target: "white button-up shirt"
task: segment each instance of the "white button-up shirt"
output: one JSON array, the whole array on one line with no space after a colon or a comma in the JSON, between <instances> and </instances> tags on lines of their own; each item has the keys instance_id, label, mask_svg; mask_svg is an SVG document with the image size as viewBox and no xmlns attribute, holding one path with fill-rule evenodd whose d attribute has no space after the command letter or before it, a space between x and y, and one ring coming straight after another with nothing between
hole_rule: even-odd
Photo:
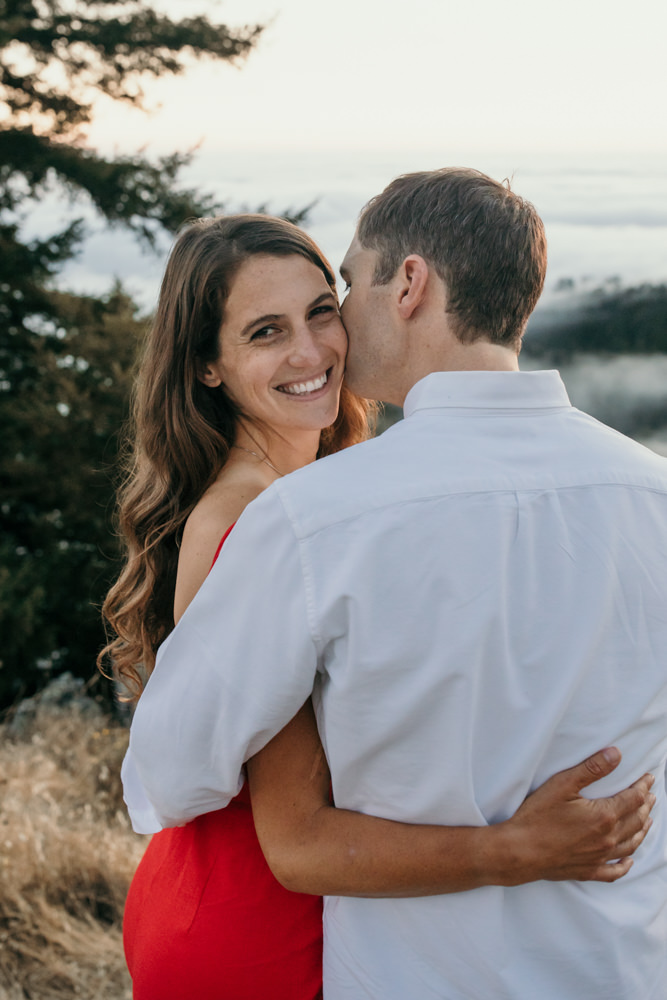
<instances>
[{"instance_id":1,"label":"white button-up shirt","mask_svg":"<svg viewBox=\"0 0 667 1000\"><path fill-rule=\"evenodd\" d=\"M337 805L402 821L476 826L505 819L544 779L606 745L617 744L624 755L619 769L590 790L593 795L611 794L649 770L656 774L654 824L628 875L616 884L543 882L416 899L327 898L325 909L325 997L329 1000L663 1000L667 995L667 824L664 779L667 744L667 461L573 408L556 372L456 372L431 374L412 389L405 402L405 420L372 441L324 460L275 483L244 512L199 594L163 647L134 719L125 777L138 825L173 824L225 804L237 791L242 764L288 721L315 686L315 704Z\"/></svg>"}]
</instances>

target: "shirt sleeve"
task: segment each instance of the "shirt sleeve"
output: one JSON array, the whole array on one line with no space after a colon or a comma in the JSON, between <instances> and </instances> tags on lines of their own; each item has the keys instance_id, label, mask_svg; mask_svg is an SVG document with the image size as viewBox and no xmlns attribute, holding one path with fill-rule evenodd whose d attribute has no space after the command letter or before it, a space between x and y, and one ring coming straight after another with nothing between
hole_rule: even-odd
<instances>
[{"instance_id":1,"label":"shirt sleeve","mask_svg":"<svg viewBox=\"0 0 667 1000\"><path fill-rule=\"evenodd\" d=\"M140 834L152 834L160 831L162 826L151 804L147 798L143 786L138 777L134 757L128 748L121 769L121 776L123 788L123 798L131 820L133 830Z\"/></svg>"},{"instance_id":2,"label":"shirt sleeve","mask_svg":"<svg viewBox=\"0 0 667 1000\"><path fill-rule=\"evenodd\" d=\"M139 824L164 827L180 825L198 815L226 806L243 784L242 763L263 747L296 713L311 693L317 667L317 653L309 622L307 598L299 545L276 489L272 487L247 507L225 543L223 552L183 617L159 650L156 665L137 706L131 729L129 750L124 764L125 794Z\"/></svg>"}]
</instances>

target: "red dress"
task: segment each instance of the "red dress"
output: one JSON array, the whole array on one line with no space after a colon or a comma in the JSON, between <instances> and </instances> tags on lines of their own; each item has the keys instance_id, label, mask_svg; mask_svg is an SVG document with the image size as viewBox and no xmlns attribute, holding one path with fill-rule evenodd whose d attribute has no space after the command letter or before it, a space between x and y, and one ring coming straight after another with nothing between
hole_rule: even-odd
<instances>
[{"instance_id":1,"label":"red dress","mask_svg":"<svg viewBox=\"0 0 667 1000\"><path fill-rule=\"evenodd\" d=\"M130 886L124 917L124 940L127 963L132 977L134 1000L314 1000L322 994L322 898L287 891L274 879L264 858L254 828L248 789L246 784L227 808L198 817L183 827L161 831L153 836Z\"/></svg>"}]
</instances>

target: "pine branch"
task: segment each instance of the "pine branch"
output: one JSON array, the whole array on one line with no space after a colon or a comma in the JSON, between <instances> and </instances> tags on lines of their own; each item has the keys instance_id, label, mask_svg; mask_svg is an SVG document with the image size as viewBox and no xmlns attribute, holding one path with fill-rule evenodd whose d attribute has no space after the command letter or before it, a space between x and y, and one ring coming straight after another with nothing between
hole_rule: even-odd
<instances>
[{"instance_id":1,"label":"pine branch","mask_svg":"<svg viewBox=\"0 0 667 1000\"><path fill-rule=\"evenodd\" d=\"M64 12L58 0L44 0L38 5L30 0L7 0L0 8L0 102L5 104L13 124L20 124L25 113L47 115L54 130L63 134L90 121L92 98L96 92L143 108L142 78L180 74L193 59L210 58L236 63L246 57L258 40L263 27L252 24L234 30L223 24L213 24L203 15L175 21L137 0L103 0L94 4L77 0L73 12ZM66 78L61 85L53 83L55 68ZM25 66L26 60L31 68L19 71L17 65Z\"/></svg>"}]
</instances>

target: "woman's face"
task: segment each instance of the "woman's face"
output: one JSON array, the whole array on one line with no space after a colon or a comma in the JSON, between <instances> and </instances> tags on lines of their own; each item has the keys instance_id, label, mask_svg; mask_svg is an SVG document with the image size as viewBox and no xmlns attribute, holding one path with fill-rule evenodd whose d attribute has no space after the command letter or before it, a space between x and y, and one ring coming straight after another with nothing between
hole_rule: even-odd
<instances>
[{"instance_id":1,"label":"woman's face","mask_svg":"<svg viewBox=\"0 0 667 1000\"><path fill-rule=\"evenodd\" d=\"M207 365L203 379L209 385L222 385L245 416L289 437L290 432L320 430L332 424L337 416L348 341L340 317L337 301L322 272L310 261L298 255L283 257L257 254L242 265L231 287L219 336L219 357Z\"/></svg>"}]
</instances>

